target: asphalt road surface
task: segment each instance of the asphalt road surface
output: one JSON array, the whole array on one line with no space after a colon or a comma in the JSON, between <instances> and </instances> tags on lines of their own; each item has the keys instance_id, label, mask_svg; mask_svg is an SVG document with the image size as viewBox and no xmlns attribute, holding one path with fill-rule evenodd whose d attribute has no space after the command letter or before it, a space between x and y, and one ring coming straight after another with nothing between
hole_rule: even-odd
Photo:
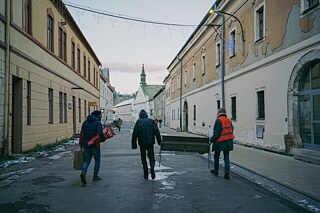
<instances>
[{"instance_id":1,"label":"asphalt road surface","mask_svg":"<svg viewBox=\"0 0 320 213\"><path fill-rule=\"evenodd\" d=\"M101 145L102 159L100 173L101 181L93 182L92 178L94 161L91 162L87 176L87 186L83 186L80 181L80 170L73 170L73 150L77 149L78 145L67 144L62 148L35 159L0 169L0 213L45 213L49 212L56 213L83 213L88 212L92 213L117 212L181 212L185 213L194 212L198 213L214 212L221 213L232 212L248 212L252 213L259 212L274 213L279 212L307 212L306 210L267 190L231 172L230 180L223 179L223 171L220 167L220 176L213 176L208 168L207 161L197 154L186 153L166 152L162 155L162 165L158 165L159 155L158 156L159 146L155 145L156 161L156 179L152 181L149 175L149 180L143 179L143 172L140 157L139 150L131 150L131 138L132 126L125 126L119 132L115 130L117 135Z\"/></svg>"}]
</instances>

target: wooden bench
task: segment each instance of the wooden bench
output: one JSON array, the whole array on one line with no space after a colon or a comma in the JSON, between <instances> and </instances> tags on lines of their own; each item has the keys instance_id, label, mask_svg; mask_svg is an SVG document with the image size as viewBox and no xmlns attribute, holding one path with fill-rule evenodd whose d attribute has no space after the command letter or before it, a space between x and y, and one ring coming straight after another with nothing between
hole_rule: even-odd
<instances>
[{"instance_id":1,"label":"wooden bench","mask_svg":"<svg viewBox=\"0 0 320 213\"><path fill-rule=\"evenodd\" d=\"M211 157L210 152L210 145L209 138L197 136L187 137L189 136L176 136L162 135L162 142L160 147L159 156L160 154L159 167L161 162L161 157L162 151L173 151L188 152L204 154L204 153L208 153L208 169L210 166L210 161Z\"/></svg>"}]
</instances>

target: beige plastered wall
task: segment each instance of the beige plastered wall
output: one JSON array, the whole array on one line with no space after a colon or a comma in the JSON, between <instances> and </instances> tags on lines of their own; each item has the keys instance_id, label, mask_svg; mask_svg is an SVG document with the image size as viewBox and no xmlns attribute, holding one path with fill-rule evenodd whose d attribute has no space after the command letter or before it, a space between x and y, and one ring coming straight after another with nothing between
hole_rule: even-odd
<instances>
[{"instance_id":1,"label":"beige plastered wall","mask_svg":"<svg viewBox=\"0 0 320 213\"><path fill-rule=\"evenodd\" d=\"M44 145L53 143L72 136L73 132L73 110L68 108L67 113L67 123L59 123L59 92L67 93L67 102L72 102L72 97L76 97L76 131L80 131L81 125L84 120L85 110L88 115L88 101L96 101L99 105L99 90L93 84L93 66L98 67L98 61L94 61L92 56L86 51L87 57L89 56L92 65L91 72L92 74L90 83L80 75L71 69L71 37L74 37L76 45L81 44L81 54L86 47L67 24L65 27L67 31L67 63L65 63L57 57L58 46L57 34L58 30L56 22L62 18L50 1L40 1L36 4L32 4L33 20L32 25L33 39L25 35L21 30L22 22L20 1L13 1L13 5L12 9L13 13L13 26L10 30L10 44L14 50L10 54L10 92L9 97L10 109L12 109L12 76L17 76L23 80L23 95L22 106L23 110L22 149L24 151L31 149L37 144ZM51 54L46 49L47 43L46 39L47 35L47 10L50 6L54 12L55 24L55 54ZM26 89L27 81L31 81L31 125L26 125ZM48 124L48 88L53 89L54 102L53 111L53 124ZM81 98L81 121L79 120L78 103L78 98ZM87 109L84 109L84 99L87 103ZM81 87L85 89L75 90L74 87ZM9 131L10 135L12 131L10 127ZM10 120L11 125L13 120Z\"/></svg>"}]
</instances>

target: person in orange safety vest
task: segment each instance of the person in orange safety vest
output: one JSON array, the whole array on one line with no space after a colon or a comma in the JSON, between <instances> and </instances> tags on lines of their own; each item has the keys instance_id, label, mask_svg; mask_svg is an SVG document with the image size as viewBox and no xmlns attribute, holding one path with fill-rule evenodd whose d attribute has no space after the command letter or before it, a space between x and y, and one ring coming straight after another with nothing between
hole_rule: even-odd
<instances>
[{"instance_id":1,"label":"person in orange safety vest","mask_svg":"<svg viewBox=\"0 0 320 213\"><path fill-rule=\"evenodd\" d=\"M233 138L234 140L233 128L231 120L227 117L225 108L220 108L218 111L217 118L215 122L212 138L211 136L210 141L213 145L212 146L212 151L214 151L214 170L211 170L211 174L218 175L219 165L219 159L221 151L223 151L224 155L224 160L225 168L224 166L225 173L224 177L225 179L229 179L230 166L229 154L233 149Z\"/></svg>"}]
</instances>

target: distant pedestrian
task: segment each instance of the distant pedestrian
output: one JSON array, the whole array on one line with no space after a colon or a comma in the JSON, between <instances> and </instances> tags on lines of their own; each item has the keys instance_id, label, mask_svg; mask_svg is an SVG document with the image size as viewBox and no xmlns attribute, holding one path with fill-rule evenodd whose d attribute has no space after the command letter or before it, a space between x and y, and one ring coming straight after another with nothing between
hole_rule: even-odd
<instances>
[{"instance_id":1,"label":"distant pedestrian","mask_svg":"<svg viewBox=\"0 0 320 213\"><path fill-rule=\"evenodd\" d=\"M233 128L231 120L227 118L226 111L223 107L218 110L217 118L215 122L213 133L213 135L210 139L210 142L213 143L212 147L212 151L214 151L214 170L211 170L211 174L218 175L219 165L219 161L220 153L222 150L224 155L225 173L224 178L229 179L230 166L229 153L229 152L233 150L233 138L234 140Z\"/></svg>"},{"instance_id":2,"label":"distant pedestrian","mask_svg":"<svg viewBox=\"0 0 320 213\"><path fill-rule=\"evenodd\" d=\"M123 122L121 118L119 118L118 121L117 125L118 127L119 133L121 130L122 124Z\"/></svg>"},{"instance_id":3,"label":"distant pedestrian","mask_svg":"<svg viewBox=\"0 0 320 213\"><path fill-rule=\"evenodd\" d=\"M158 119L157 118L154 120L156 125L158 125Z\"/></svg>"},{"instance_id":4,"label":"distant pedestrian","mask_svg":"<svg viewBox=\"0 0 320 213\"><path fill-rule=\"evenodd\" d=\"M161 128L162 119L160 117L159 122L159 128Z\"/></svg>"},{"instance_id":5,"label":"distant pedestrian","mask_svg":"<svg viewBox=\"0 0 320 213\"><path fill-rule=\"evenodd\" d=\"M80 146L84 148L84 162L82 168L82 172L80 176L82 184L86 184L86 176L88 168L91 162L93 156L95 161L93 179L94 181L101 180L101 179L98 175L100 167L101 156L100 145L100 141L102 142L105 141L105 137L103 133L103 130L101 120L102 115L100 110L96 110L91 113L91 114L87 116L87 120L83 122L80 135ZM98 134L100 139L101 140L96 143L91 144L93 145L88 145L88 143L91 139L97 135Z\"/></svg>"},{"instance_id":6,"label":"distant pedestrian","mask_svg":"<svg viewBox=\"0 0 320 213\"><path fill-rule=\"evenodd\" d=\"M148 117L147 112L143 109L142 109L139 114L139 119L136 121L132 135L132 139L131 141L132 145L132 149L137 149L137 140L138 138L138 143L140 147L140 151L141 159L143 167L144 175L144 179L148 179L148 167L146 159L146 155L147 153L149 159L150 165L150 171L152 179L154 180L156 176L154 171L155 161L154 152L155 136L159 145L161 144L161 139L160 132L158 128L153 119L149 118Z\"/></svg>"}]
</instances>

